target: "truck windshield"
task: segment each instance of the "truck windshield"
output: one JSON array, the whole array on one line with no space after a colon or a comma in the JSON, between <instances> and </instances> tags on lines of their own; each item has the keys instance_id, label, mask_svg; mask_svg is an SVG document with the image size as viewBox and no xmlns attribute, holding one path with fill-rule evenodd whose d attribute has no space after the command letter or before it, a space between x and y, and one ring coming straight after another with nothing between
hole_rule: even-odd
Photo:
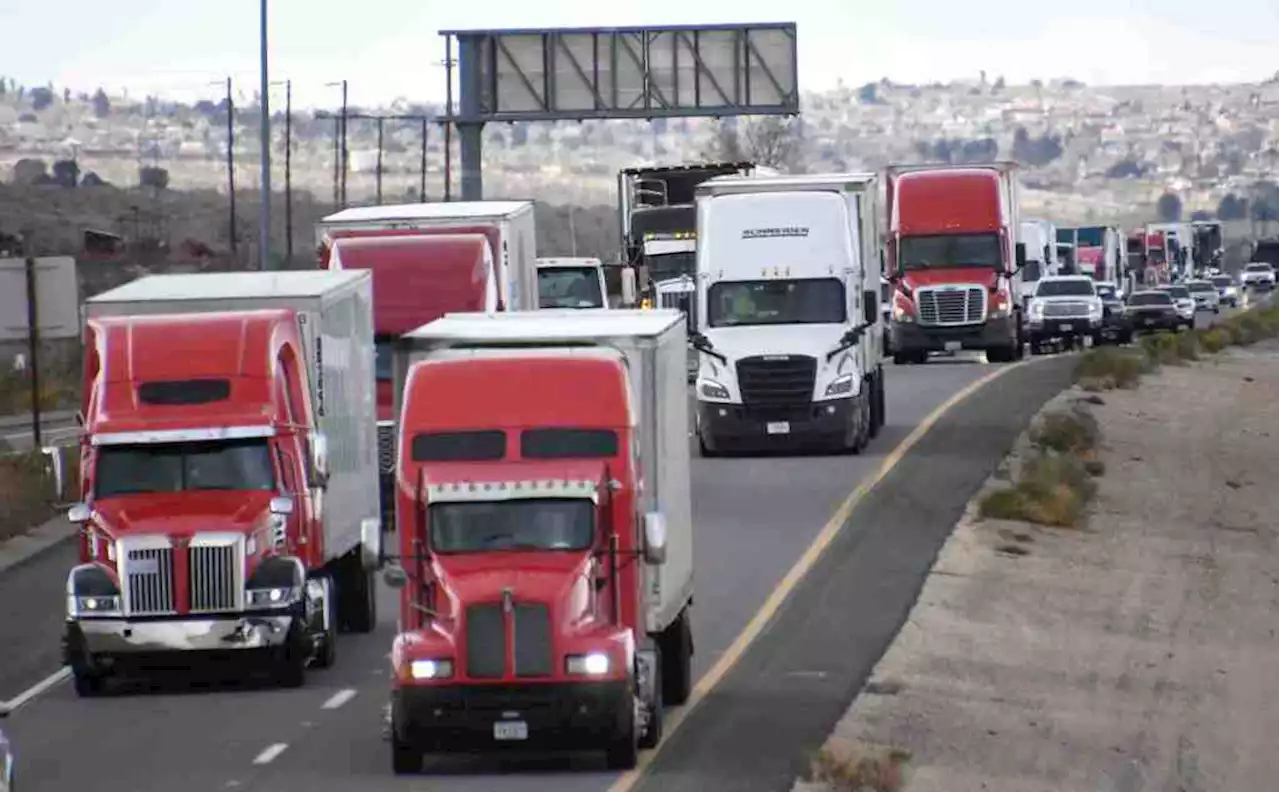
<instances>
[{"instance_id":1,"label":"truck windshield","mask_svg":"<svg viewBox=\"0 0 1280 792\"><path fill-rule=\"evenodd\" d=\"M438 554L451 554L515 550L541 551L554 550L579 551L589 549L594 543L594 502L580 498L547 498L482 502L448 502L431 504L428 513L432 549Z\"/></svg>"},{"instance_id":2,"label":"truck windshield","mask_svg":"<svg viewBox=\"0 0 1280 792\"><path fill-rule=\"evenodd\" d=\"M99 448L96 461L95 494L98 498L147 493L168 493L193 490L268 491L275 489L275 477L267 439L254 439L106 446Z\"/></svg>"},{"instance_id":3,"label":"truck windshield","mask_svg":"<svg viewBox=\"0 0 1280 792\"><path fill-rule=\"evenodd\" d=\"M599 308L604 306L597 270L590 267L580 268L549 268L538 270L539 308Z\"/></svg>"},{"instance_id":4,"label":"truck windshield","mask_svg":"<svg viewBox=\"0 0 1280 792\"><path fill-rule=\"evenodd\" d=\"M1102 247L1104 238L1104 227L1085 227L1076 229L1076 245L1080 247Z\"/></svg>"},{"instance_id":5,"label":"truck windshield","mask_svg":"<svg viewBox=\"0 0 1280 792\"><path fill-rule=\"evenodd\" d=\"M391 381L393 377L393 355L392 338L378 335L375 339L375 377L377 381Z\"/></svg>"},{"instance_id":6,"label":"truck windshield","mask_svg":"<svg viewBox=\"0 0 1280 792\"><path fill-rule=\"evenodd\" d=\"M966 234L901 237L899 257L901 269L906 270L970 267L997 269L1002 267L1003 261L1001 240L997 234Z\"/></svg>"},{"instance_id":7,"label":"truck windshield","mask_svg":"<svg viewBox=\"0 0 1280 792\"><path fill-rule=\"evenodd\" d=\"M1131 306L1168 306L1172 304L1172 299L1167 293L1157 292L1145 292L1131 295L1128 299L1127 304Z\"/></svg>"},{"instance_id":8,"label":"truck windshield","mask_svg":"<svg viewBox=\"0 0 1280 792\"><path fill-rule=\"evenodd\" d=\"M1092 296L1096 293L1091 281L1080 279L1072 279L1070 280L1047 280L1041 281L1035 295L1041 297L1050 296Z\"/></svg>"},{"instance_id":9,"label":"truck windshield","mask_svg":"<svg viewBox=\"0 0 1280 792\"><path fill-rule=\"evenodd\" d=\"M1027 261L1021 272L1021 277L1024 282L1037 282L1042 276L1042 264L1038 261Z\"/></svg>"},{"instance_id":10,"label":"truck windshield","mask_svg":"<svg viewBox=\"0 0 1280 792\"><path fill-rule=\"evenodd\" d=\"M846 321L845 293L843 284L836 278L816 279L720 282L713 285L708 292L708 322L711 327L794 324L840 324Z\"/></svg>"},{"instance_id":11,"label":"truck windshield","mask_svg":"<svg viewBox=\"0 0 1280 792\"><path fill-rule=\"evenodd\" d=\"M683 275L693 275L696 261L696 253L692 251L669 253L645 256L644 262L647 267L650 281L657 282L677 278Z\"/></svg>"},{"instance_id":12,"label":"truck windshield","mask_svg":"<svg viewBox=\"0 0 1280 792\"><path fill-rule=\"evenodd\" d=\"M1215 286L1211 283L1207 281L1194 281L1186 284L1187 289L1191 292L1196 293L1196 292L1205 293L1215 292L1216 290Z\"/></svg>"},{"instance_id":13,"label":"truck windshield","mask_svg":"<svg viewBox=\"0 0 1280 792\"><path fill-rule=\"evenodd\" d=\"M1190 299L1190 294L1188 290L1185 286L1177 286L1172 285L1162 287L1162 289L1171 295L1174 299Z\"/></svg>"}]
</instances>

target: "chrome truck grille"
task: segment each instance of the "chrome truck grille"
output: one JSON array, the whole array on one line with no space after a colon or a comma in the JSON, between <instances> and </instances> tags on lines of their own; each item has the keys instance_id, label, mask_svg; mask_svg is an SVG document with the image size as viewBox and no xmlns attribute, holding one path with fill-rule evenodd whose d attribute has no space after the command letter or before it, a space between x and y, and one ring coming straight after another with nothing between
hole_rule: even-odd
<instances>
[{"instance_id":1,"label":"chrome truck grille","mask_svg":"<svg viewBox=\"0 0 1280 792\"><path fill-rule=\"evenodd\" d=\"M393 472L395 467L396 441L396 428L394 422L378 422L377 430L379 469L383 474Z\"/></svg>"},{"instance_id":2,"label":"chrome truck grille","mask_svg":"<svg viewBox=\"0 0 1280 792\"><path fill-rule=\"evenodd\" d=\"M539 603L517 602L513 604L511 629L514 673L519 677L546 677L554 674L554 655L550 611L547 605ZM467 674L472 679L501 678L505 673L508 650L507 627L501 603L487 603L469 606L466 611Z\"/></svg>"},{"instance_id":3,"label":"chrome truck grille","mask_svg":"<svg viewBox=\"0 0 1280 792\"><path fill-rule=\"evenodd\" d=\"M127 616L169 615L177 613L175 558L175 549L167 537L152 536L148 537L131 537L121 541L119 574L123 584L124 612ZM237 611L243 609L243 574L244 564L243 541L239 536L204 536L196 535L187 549L189 613L203 613Z\"/></svg>"},{"instance_id":4,"label":"chrome truck grille","mask_svg":"<svg viewBox=\"0 0 1280 792\"><path fill-rule=\"evenodd\" d=\"M244 562L241 540L237 537L220 538L196 536L188 550L189 611L193 613L236 611L243 609L243 578Z\"/></svg>"},{"instance_id":5,"label":"chrome truck grille","mask_svg":"<svg viewBox=\"0 0 1280 792\"><path fill-rule=\"evenodd\" d=\"M738 382L744 405L751 407L782 407L800 404L808 404L812 399L816 373L817 360L813 357L805 356L772 355L743 358L736 363Z\"/></svg>"},{"instance_id":6,"label":"chrome truck grille","mask_svg":"<svg viewBox=\"0 0 1280 792\"><path fill-rule=\"evenodd\" d=\"M985 288L975 285L966 286L948 286L922 287L916 290L916 300L919 324L926 326L955 326L980 323L985 320L987 311L987 292Z\"/></svg>"},{"instance_id":7,"label":"chrome truck grille","mask_svg":"<svg viewBox=\"0 0 1280 792\"><path fill-rule=\"evenodd\" d=\"M167 539L162 537L148 538L140 537L137 541L126 544L122 542L119 573L123 584L123 608L126 615L152 615L171 614L176 612L173 562L173 550Z\"/></svg>"},{"instance_id":8,"label":"chrome truck grille","mask_svg":"<svg viewBox=\"0 0 1280 792\"><path fill-rule=\"evenodd\" d=\"M1059 302L1045 302L1043 316L1052 318L1075 317L1086 317L1088 314L1088 304L1083 302L1072 302L1063 301Z\"/></svg>"}]
</instances>

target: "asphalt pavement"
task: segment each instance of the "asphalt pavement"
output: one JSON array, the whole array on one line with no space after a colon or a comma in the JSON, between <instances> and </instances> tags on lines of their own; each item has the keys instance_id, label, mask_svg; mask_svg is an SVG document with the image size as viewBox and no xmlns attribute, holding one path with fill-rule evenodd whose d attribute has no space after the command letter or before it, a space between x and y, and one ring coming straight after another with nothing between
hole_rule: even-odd
<instances>
[{"instance_id":1,"label":"asphalt pavement","mask_svg":"<svg viewBox=\"0 0 1280 792\"><path fill-rule=\"evenodd\" d=\"M64 681L27 702L4 724L17 748L24 792L90 787L100 792L251 790L258 792L299 792L407 790L533 790L604 791L619 776L604 771L597 756L434 762L432 775L406 779L391 775L388 743L383 740L383 712L389 687L387 654L396 623L392 592L383 590L379 629L367 636L343 635L335 668L312 672L304 689L281 690L235 683L201 687L160 683L93 700L79 700ZM881 466L887 454L942 402L995 367L963 357L922 366L887 367L887 426L861 456L758 457L694 460L696 599L694 615L696 675L702 676L733 641L860 481ZM73 556L64 545L0 576L0 700L11 699L57 670L64 576ZM1028 385L1063 363L1043 360L1009 373L963 402L984 404L980 425L951 430L942 446L922 444L901 463L933 494L967 482L999 458L986 432L1016 434L1019 416L1040 403L1051 382ZM858 530L853 536L875 536L871 554L856 567L864 573L882 562L926 569L934 551L917 537L895 549L891 527L898 522L911 531L909 499L870 533ZM688 752L673 750L679 743L721 739L716 728L698 736L706 712L715 713L713 692L654 764L664 772ZM845 603L844 623L871 616L867 629L884 630L885 620L874 603L880 591L861 591L866 600ZM924 467L907 467L921 453L929 458ZM748 651L743 673L756 672ZM862 559L856 546L840 555ZM736 670L724 681L741 686Z\"/></svg>"}]
</instances>

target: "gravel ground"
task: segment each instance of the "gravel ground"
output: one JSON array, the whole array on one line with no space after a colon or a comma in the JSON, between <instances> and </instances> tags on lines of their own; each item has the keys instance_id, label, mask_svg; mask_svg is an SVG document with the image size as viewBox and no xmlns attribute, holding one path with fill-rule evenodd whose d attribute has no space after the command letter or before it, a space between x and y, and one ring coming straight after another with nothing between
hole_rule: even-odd
<instances>
[{"instance_id":1,"label":"gravel ground","mask_svg":"<svg viewBox=\"0 0 1280 792\"><path fill-rule=\"evenodd\" d=\"M905 790L1034 792L1072 790L1131 792L1142 789L1205 792L1272 789L1277 775L1277 492L1277 355L1275 341L1245 349L1231 349L1210 360L1148 376L1138 390L1102 393L1103 405L1089 405L1102 427L1106 473L1086 524L1078 529L1043 529L1020 523L974 520L976 499L943 549L907 622L828 741L827 748L847 756L890 745L911 751ZM1060 407L1085 395L1071 389L1045 407ZM796 791L826 789L821 785L797 781ZM1011 545L1022 548L1024 555L998 551Z\"/></svg>"}]
</instances>

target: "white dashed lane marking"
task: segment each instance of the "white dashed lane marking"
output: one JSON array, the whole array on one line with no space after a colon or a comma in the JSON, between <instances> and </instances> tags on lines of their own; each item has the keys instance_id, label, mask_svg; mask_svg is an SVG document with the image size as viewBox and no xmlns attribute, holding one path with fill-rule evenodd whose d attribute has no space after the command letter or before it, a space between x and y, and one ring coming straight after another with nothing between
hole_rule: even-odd
<instances>
[{"instance_id":1,"label":"white dashed lane marking","mask_svg":"<svg viewBox=\"0 0 1280 792\"><path fill-rule=\"evenodd\" d=\"M269 746L260 753L252 762L256 765L265 765L270 763L286 750L288 746L286 743L277 743Z\"/></svg>"},{"instance_id":2,"label":"white dashed lane marking","mask_svg":"<svg viewBox=\"0 0 1280 792\"><path fill-rule=\"evenodd\" d=\"M322 704L322 709L329 710L334 710L340 708L356 696L357 691L353 689L343 689L333 695Z\"/></svg>"}]
</instances>

